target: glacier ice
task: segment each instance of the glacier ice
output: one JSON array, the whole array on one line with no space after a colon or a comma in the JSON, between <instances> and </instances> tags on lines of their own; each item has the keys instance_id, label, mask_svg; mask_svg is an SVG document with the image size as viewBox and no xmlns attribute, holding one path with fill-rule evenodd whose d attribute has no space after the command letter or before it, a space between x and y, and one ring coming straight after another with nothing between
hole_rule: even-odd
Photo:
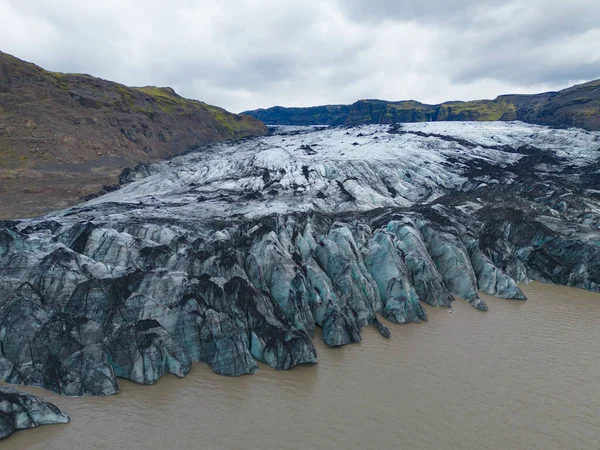
<instances>
[{"instance_id":1,"label":"glacier ice","mask_svg":"<svg viewBox=\"0 0 600 450\"><path fill-rule=\"evenodd\" d=\"M0 386L0 439L6 438L14 432L20 430L32 428L43 425L67 423L70 419L68 415L62 412L55 406L35 396L23 393L6 386Z\"/></svg>"},{"instance_id":2,"label":"glacier ice","mask_svg":"<svg viewBox=\"0 0 600 450\"><path fill-rule=\"evenodd\" d=\"M119 377L150 385L167 373L183 377L195 361L206 363L218 374L233 376L255 373L260 362L280 371L318 360L312 337L318 326L325 342L332 347L361 342L361 328L374 324L384 337L391 333L380 318L401 324L428 320L423 304L447 308L458 297L483 312L489 309L478 292L515 300L526 299L517 283L532 279L600 291L600 134L578 130L558 130L519 123L439 123L387 127L378 125L349 128L280 127L265 137L212 145L167 161L124 171L121 188L80 205L39 218L0 223L0 378L10 383L40 386L65 395L107 395L117 393Z\"/></svg>"}]
</instances>

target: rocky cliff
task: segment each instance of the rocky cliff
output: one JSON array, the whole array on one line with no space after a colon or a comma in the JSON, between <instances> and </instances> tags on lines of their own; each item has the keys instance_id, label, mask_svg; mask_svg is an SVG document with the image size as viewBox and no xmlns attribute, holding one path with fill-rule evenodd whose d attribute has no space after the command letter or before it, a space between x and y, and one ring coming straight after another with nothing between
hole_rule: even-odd
<instances>
[{"instance_id":1,"label":"rocky cliff","mask_svg":"<svg viewBox=\"0 0 600 450\"><path fill-rule=\"evenodd\" d=\"M283 128L271 136L224 144L126 172L120 190L39 219L4 222L0 229L0 377L8 382L40 386L67 395L106 395L118 392L118 377L149 385L166 373L185 376L194 360L208 364L216 373L234 376L256 372L258 361L278 370L318 361L312 338L315 327L321 327L326 344L335 347L361 341L361 328L374 323L385 337L390 334L382 318L401 324L428 320L423 304L449 308L456 297L485 313L488 309L479 292L522 302L525 298L518 284L531 279L600 291L600 134L581 130L557 130L524 123L441 123L325 129Z\"/></svg>"},{"instance_id":2,"label":"rocky cliff","mask_svg":"<svg viewBox=\"0 0 600 450\"><path fill-rule=\"evenodd\" d=\"M588 130L600 130L600 79L560 91L533 95L504 95L492 100L483 100L463 102L456 101L433 105L410 101L392 102L380 100L362 100L350 105L333 105L302 108L292 108L276 107L244 112L270 125L330 125L389 124L406 122L457 121L511 121L518 120L530 123L564 128L579 127Z\"/></svg>"},{"instance_id":3,"label":"rocky cliff","mask_svg":"<svg viewBox=\"0 0 600 450\"><path fill-rule=\"evenodd\" d=\"M99 191L103 185L116 185L120 171L125 167L152 162L179 154L204 144L265 134L267 130L261 122L248 116L237 115L199 101L184 99L169 88L145 87L133 88L87 75L50 72L0 51L0 218L21 217L30 216L76 203L82 197Z\"/></svg>"}]
</instances>

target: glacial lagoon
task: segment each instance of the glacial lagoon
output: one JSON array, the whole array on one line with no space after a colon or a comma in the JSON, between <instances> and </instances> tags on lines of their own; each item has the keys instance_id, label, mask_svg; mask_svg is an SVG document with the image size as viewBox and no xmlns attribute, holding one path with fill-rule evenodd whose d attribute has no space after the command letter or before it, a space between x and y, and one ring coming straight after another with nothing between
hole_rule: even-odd
<instances>
[{"instance_id":1,"label":"glacial lagoon","mask_svg":"<svg viewBox=\"0 0 600 450\"><path fill-rule=\"evenodd\" d=\"M2 449L160 449L164 448L217 449L367 449L590 449L600 448L600 359L597 352L600 339L600 293L534 282L521 286L529 301L509 301L482 295L491 310L483 314L459 299L453 304L455 311L427 306L428 323L389 326L393 338L385 341L372 325L364 330L362 343L335 349L328 348L318 334L314 339L319 358L318 365L304 365L279 373L261 363L258 374L233 378L215 375L207 365L197 363L183 380L168 374L153 386L144 386L120 379L120 394L106 397L66 398L38 388L22 387L24 391L42 396L71 415L71 423L18 432L2 443Z\"/></svg>"}]
</instances>

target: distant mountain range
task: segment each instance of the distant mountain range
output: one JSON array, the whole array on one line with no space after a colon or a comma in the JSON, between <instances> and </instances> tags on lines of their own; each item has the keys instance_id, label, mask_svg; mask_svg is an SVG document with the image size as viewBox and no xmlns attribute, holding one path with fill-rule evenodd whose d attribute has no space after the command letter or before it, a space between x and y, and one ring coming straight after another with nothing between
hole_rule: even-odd
<instances>
[{"instance_id":1,"label":"distant mountain range","mask_svg":"<svg viewBox=\"0 0 600 450\"><path fill-rule=\"evenodd\" d=\"M222 109L199 101L186 99L176 94L171 88L145 87L135 88L83 74L70 74L51 72L0 51L0 218L30 216L75 203L82 197L98 191L105 185L116 184L121 169L141 163L149 163L185 152L202 144L265 134L267 130L263 123L253 118L230 113Z\"/></svg>"},{"instance_id":2,"label":"distant mountain range","mask_svg":"<svg viewBox=\"0 0 600 450\"><path fill-rule=\"evenodd\" d=\"M329 105L301 108L288 108L277 106L271 108L248 111L242 113L259 119L268 125L334 125L384 124L406 122L452 121L510 121L519 120L529 123L565 128L570 127L578 127L588 130L600 130L600 79L556 92L551 92L533 95L502 95L493 100L453 101L435 105L424 104L416 101L389 101L368 99L358 101L350 105Z\"/></svg>"}]
</instances>

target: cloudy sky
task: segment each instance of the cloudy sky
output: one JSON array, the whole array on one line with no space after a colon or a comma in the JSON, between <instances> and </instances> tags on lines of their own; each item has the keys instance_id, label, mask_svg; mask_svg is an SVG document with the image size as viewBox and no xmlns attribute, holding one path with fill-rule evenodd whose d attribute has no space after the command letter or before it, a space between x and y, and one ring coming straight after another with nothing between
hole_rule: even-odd
<instances>
[{"instance_id":1,"label":"cloudy sky","mask_svg":"<svg viewBox=\"0 0 600 450\"><path fill-rule=\"evenodd\" d=\"M301 106L330 103L350 103L361 98L414 99L431 103L459 99L492 98L501 93L530 93L563 88L571 84L600 77L600 0L591 0L285 0L0 0L0 49L53 71L82 72L131 85L171 86L182 95L226 107L233 112L276 105Z\"/></svg>"}]
</instances>

